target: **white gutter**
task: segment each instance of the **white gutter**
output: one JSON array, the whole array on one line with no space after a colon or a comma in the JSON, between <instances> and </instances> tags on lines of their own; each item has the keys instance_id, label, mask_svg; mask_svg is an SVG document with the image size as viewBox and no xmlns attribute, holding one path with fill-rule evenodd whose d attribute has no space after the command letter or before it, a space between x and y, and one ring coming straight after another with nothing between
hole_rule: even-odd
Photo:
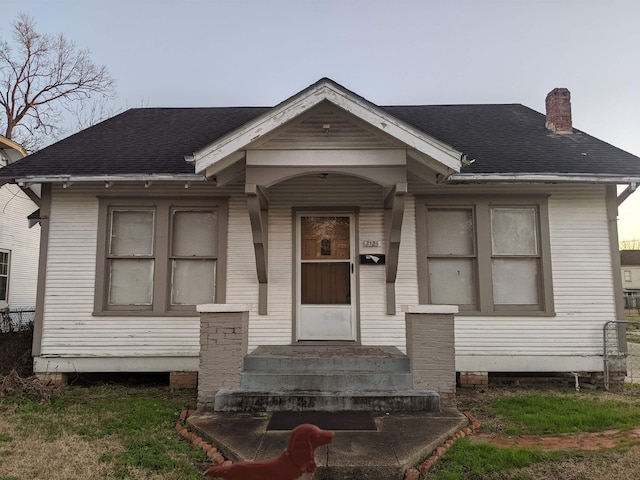
<instances>
[{"instance_id":1,"label":"white gutter","mask_svg":"<svg viewBox=\"0 0 640 480\"><path fill-rule=\"evenodd\" d=\"M640 176L612 176L593 174L540 174L530 173L518 174L514 173L502 174L488 174L456 173L451 175L447 178L445 183L452 182L542 182L565 183L594 183L617 184L636 184L640 183Z\"/></svg>"},{"instance_id":2,"label":"white gutter","mask_svg":"<svg viewBox=\"0 0 640 480\"><path fill-rule=\"evenodd\" d=\"M64 175L35 176L23 177L16 177L14 182L21 186L28 184L47 183L62 183L85 182L145 182L168 181L191 182L197 182L208 181L204 175L196 174L174 174L176 175L164 174L157 175L155 174L133 174L131 175L100 175L86 176Z\"/></svg>"}]
</instances>

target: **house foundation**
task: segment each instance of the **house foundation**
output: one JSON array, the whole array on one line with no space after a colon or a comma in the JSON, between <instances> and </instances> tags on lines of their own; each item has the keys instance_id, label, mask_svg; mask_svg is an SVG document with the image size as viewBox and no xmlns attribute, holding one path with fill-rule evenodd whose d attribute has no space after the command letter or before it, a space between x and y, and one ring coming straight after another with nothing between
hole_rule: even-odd
<instances>
[{"instance_id":1,"label":"house foundation","mask_svg":"<svg viewBox=\"0 0 640 480\"><path fill-rule=\"evenodd\" d=\"M171 371L169 378L169 384L171 389L193 389L197 388L198 382L198 372L189 371L185 372L177 371Z\"/></svg>"},{"instance_id":2,"label":"house foundation","mask_svg":"<svg viewBox=\"0 0 640 480\"><path fill-rule=\"evenodd\" d=\"M35 373L36 377L44 384L50 386L68 386L69 375L68 373L58 372L47 372L45 373Z\"/></svg>"},{"instance_id":3,"label":"house foundation","mask_svg":"<svg viewBox=\"0 0 640 480\"><path fill-rule=\"evenodd\" d=\"M458 379L458 383L460 387L467 388L473 388L488 387L489 381L489 376L488 372L484 371L465 371L459 372Z\"/></svg>"}]
</instances>

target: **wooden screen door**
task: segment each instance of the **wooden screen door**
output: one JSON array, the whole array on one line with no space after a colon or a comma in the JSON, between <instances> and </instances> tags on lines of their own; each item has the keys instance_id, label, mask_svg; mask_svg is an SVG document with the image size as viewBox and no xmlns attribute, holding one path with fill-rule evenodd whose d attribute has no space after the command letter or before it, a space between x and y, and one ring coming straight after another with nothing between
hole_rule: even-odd
<instances>
[{"instance_id":1,"label":"wooden screen door","mask_svg":"<svg viewBox=\"0 0 640 480\"><path fill-rule=\"evenodd\" d=\"M298 295L296 335L298 340L356 340L354 253L354 214L334 214L300 213L297 217L297 289Z\"/></svg>"}]
</instances>

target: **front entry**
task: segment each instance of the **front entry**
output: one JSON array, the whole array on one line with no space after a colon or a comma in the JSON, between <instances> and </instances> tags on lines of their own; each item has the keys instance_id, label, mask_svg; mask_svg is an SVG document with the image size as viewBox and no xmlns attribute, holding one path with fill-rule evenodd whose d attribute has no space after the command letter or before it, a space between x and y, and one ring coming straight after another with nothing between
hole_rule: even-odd
<instances>
[{"instance_id":1,"label":"front entry","mask_svg":"<svg viewBox=\"0 0 640 480\"><path fill-rule=\"evenodd\" d=\"M296 218L297 266L296 272L297 292L296 341L344 340L356 341L356 287L354 269L355 231L355 217L353 213L313 213L298 213Z\"/></svg>"}]
</instances>

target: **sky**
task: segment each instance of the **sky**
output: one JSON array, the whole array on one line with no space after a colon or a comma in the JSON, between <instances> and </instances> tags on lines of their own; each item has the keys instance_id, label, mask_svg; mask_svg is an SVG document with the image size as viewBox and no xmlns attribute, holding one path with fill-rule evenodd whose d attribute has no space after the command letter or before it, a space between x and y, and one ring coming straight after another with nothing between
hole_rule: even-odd
<instances>
[{"instance_id":1,"label":"sky","mask_svg":"<svg viewBox=\"0 0 640 480\"><path fill-rule=\"evenodd\" d=\"M556 86L571 90L573 126L640 157L640 0L201 0L2 0L1 39L10 40L12 22L20 11L33 16L41 33L62 33L81 48L90 50L95 63L107 66L117 83L116 108L215 106L273 106L326 76L377 105L433 104L520 103L544 113L544 96ZM621 240L640 239L640 193L636 192L619 208L619 235Z\"/></svg>"}]
</instances>

